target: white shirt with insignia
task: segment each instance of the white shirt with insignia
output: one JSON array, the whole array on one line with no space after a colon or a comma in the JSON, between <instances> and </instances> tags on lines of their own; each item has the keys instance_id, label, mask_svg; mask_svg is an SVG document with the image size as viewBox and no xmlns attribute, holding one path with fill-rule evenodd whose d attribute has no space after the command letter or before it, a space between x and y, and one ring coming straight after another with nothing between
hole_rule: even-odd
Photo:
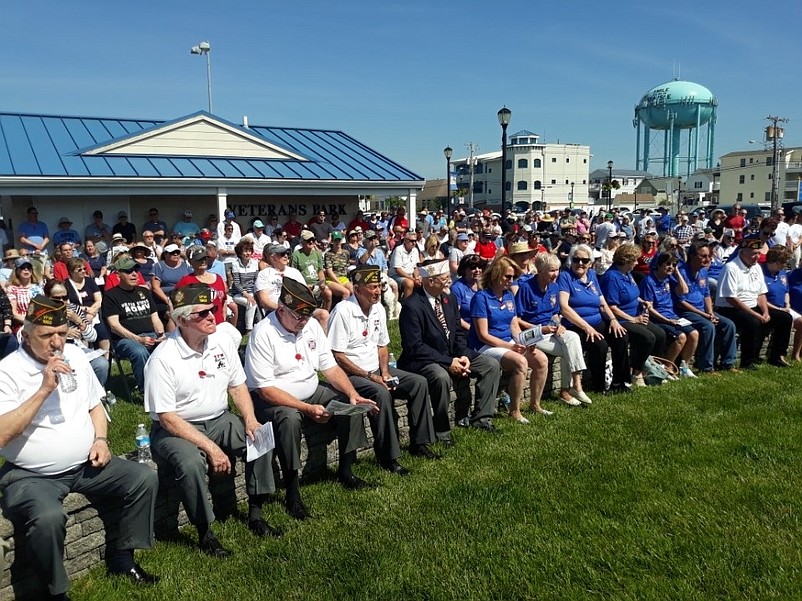
<instances>
[{"instance_id":1,"label":"white shirt with insignia","mask_svg":"<svg viewBox=\"0 0 802 601\"><path fill-rule=\"evenodd\" d=\"M82 350L74 345L66 344L63 355L73 369L78 385L74 392L65 394L57 388L48 396L31 422L18 437L9 442L0 452L6 460L22 468L44 475L56 475L77 467L86 462L95 436L95 431L89 413L100 401L105 394ZM0 415L16 409L35 394L42 384L44 365L36 361L22 347L0 362Z\"/></svg>"},{"instance_id":2,"label":"white shirt with insignia","mask_svg":"<svg viewBox=\"0 0 802 601\"><path fill-rule=\"evenodd\" d=\"M190 348L177 330L167 336L166 340L156 348L146 363L145 374L144 406L154 421L158 421L160 413L174 412L183 419L190 422L197 422L216 418L228 409L228 388L245 383L245 374L240 362L237 350L232 339L218 331L209 336L203 352L199 353Z\"/></svg>"},{"instance_id":3,"label":"white shirt with insignia","mask_svg":"<svg viewBox=\"0 0 802 601\"><path fill-rule=\"evenodd\" d=\"M378 347L389 345L390 340L387 328L386 317L386 311L380 303L373 304L366 317L354 295L347 300L339 303L333 309L329 319L328 337L333 351L344 353L353 363L366 370L372 372L379 368Z\"/></svg>"},{"instance_id":4,"label":"white shirt with insignia","mask_svg":"<svg viewBox=\"0 0 802 601\"><path fill-rule=\"evenodd\" d=\"M317 372L328 370L336 365L327 337L315 318L310 319L298 335L288 332L279 322L276 312L272 312L255 326L251 333L246 351L245 370L248 388L252 390L269 387L277 387L300 400L308 399L316 391L319 381Z\"/></svg>"}]
</instances>

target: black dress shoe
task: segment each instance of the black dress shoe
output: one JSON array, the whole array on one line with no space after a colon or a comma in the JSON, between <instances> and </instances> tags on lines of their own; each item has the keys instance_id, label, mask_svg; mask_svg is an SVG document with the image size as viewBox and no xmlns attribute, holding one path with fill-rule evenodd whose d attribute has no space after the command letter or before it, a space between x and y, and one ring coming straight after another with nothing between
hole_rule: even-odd
<instances>
[{"instance_id":1,"label":"black dress shoe","mask_svg":"<svg viewBox=\"0 0 802 601\"><path fill-rule=\"evenodd\" d=\"M491 423L487 422L478 422L474 424L471 424L471 428L485 431L489 433L497 433L498 429Z\"/></svg>"},{"instance_id":2,"label":"black dress shoe","mask_svg":"<svg viewBox=\"0 0 802 601\"><path fill-rule=\"evenodd\" d=\"M780 359L770 361L769 363L774 366L776 367L783 368L790 367L790 364L786 362L784 358L778 358Z\"/></svg>"},{"instance_id":3,"label":"black dress shoe","mask_svg":"<svg viewBox=\"0 0 802 601\"><path fill-rule=\"evenodd\" d=\"M353 474L341 475L343 474L338 474L337 479L340 484L345 488L349 490L360 490L377 488L376 486L367 482L364 480Z\"/></svg>"},{"instance_id":4,"label":"black dress shoe","mask_svg":"<svg viewBox=\"0 0 802 601\"><path fill-rule=\"evenodd\" d=\"M392 460L393 461L380 462L380 467L385 470L391 473L401 476L409 475L411 472L396 461Z\"/></svg>"},{"instance_id":5,"label":"black dress shoe","mask_svg":"<svg viewBox=\"0 0 802 601\"><path fill-rule=\"evenodd\" d=\"M124 576L136 585L153 585L159 582L160 578L154 575L148 573L138 564L134 564L133 567L126 571L109 571L109 574L113 576Z\"/></svg>"},{"instance_id":6,"label":"black dress shoe","mask_svg":"<svg viewBox=\"0 0 802 601\"><path fill-rule=\"evenodd\" d=\"M416 444L414 445L410 445L409 450L410 455L421 457L428 459L438 459L441 457L432 451L430 447L426 444Z\"/></svg>"},{"instance_id":7,"label":"black dress shoe","mask_svg":"<svg viewBox=\"0 0 802 601\"><path fill-rule=\"evenodd\" d=\"M253 534L259 537L269 537L278 538L282 536L282 531L269 525L267 522L260 518L261 519L249 520L248 523L248 527Z\"/></svg>"},{"instance_id":8,"label":"black dress shoe","mask_svg":"<svg viewBox=\"0 0 802 601\"><path fill-rule=\"evenodd\" d=\"M232 552L224 547L213 533L209 532L204 538L204 539L200 544L200 550L207 555L220 559L225 559L232 556Z\"/></svg>"},{"instance_id":9,"label":"black dress shoe","mask_svg":"<svg viewBox=\"0 0 802 601\"><path fill-rule=\"evenodd\" d=\"M287 499L285 502L285 511L293 518L301 521L305 520L311 516L304 504L300 499Z\"/></svg>"}]
</instances>

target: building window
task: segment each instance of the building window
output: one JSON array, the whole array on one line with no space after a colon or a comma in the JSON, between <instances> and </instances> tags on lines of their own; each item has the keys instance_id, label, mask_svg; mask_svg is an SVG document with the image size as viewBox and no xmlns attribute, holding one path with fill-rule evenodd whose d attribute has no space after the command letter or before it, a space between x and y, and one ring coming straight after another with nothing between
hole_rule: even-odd
<instances>
[{"instance_id":1,"label":"building window","mask_svg":"<svg viewBox=\"0 0 802 601\"><path fill-rule=\"evenodd\" d=\"M570 163L570 158L566 157L566 158L565 162L568 163Z\"/></svg>"},{"instance_id":2,"label":"building window","mask_svg":"<svg viewBox=\"0 0 802 601\"><path fill-rule=\"evenodd\" d=\"M510 191L511 189L511 182L505 182L505 191Z\"/></svg>"},{"instance_id":3,"label":"building window","mask_svg":"<svg viewBox=\"0 0 802 601\"><path fill-rule=\"evenodd\" d=\"M557 158L556 157L552 157L551 161L552 163L556 163L557 162Z\"/></svg>"},{"instance_id":4,"label":"building window","mask_svg":"<svg viewBox=\"0 0 802 601\"><path fill-rule=\"evenodd\" d=\"M528 186L527 181L523 180L521 180L517 182L517 190L522 191L526 191Z\"/></svg>"},{"instance_id":5,"label":"building window","mask_svg":"<svg viewBox=\"0 0 802 601\"><path fill-rule=\"evenodd\" d=\"M568 185L569 184L569 180L567 178L565 181L565 185Z\"/></svg>"},{"instance_id":6,"label":"building window","mask_svg":"<svg viewBox=\"0 0 802 601\"><path fill-rule=\"evenodd\" d=\"M698 182L694 182L694 189L701 189L702 187L702 182L700 181Z\"/></svg>"},{"instance_id":7,"label":"building window","mask_svg":"<svg viewBox=\"0 0 802 601\"><path fill-rule=\"evenodd\" d=\"M753 181L754 181L755 177L755 175L753 174L750 175L750 180Z\"/></svg>"},{"instance_id":8,"label":"building window","mask_svg":"<svg viewBox=\"0 0 802 601\"><path fill-rule=\"evenodd\" d=\"M746 165L746 160L747 159L743 158L741 159L740 160L740 167L745 167Z\"/></svg>"},{"instance_id":9,"label":"building window","mask_svg":"<svg viewBox=\"0 0 802 601\"><path fill-rule=\"evenodd\" d=\"M752 193L754 192L750 193L750 199L753 199L754 197L754 193Z\"/></svg>"},{"instance_id":10,"label":"building window","mask_svg":"<svg viewBox=\"0 0 802 601\"><path fill-rule=\"evenodd\" d=\"M484 182L479 181L475 181L474 184L474 193L480 193L480 195L483 191Z\"/></svg>"},{"instance_id":11,"label":"building window","mask_svg":"<svg viewBox=\"0 0 802 601\"><path fill-rule=\"evenodd\" d=\"M555 185L556 184L556 180L554 179L552 179L551 182L552 185Z\"/></svg>"},{"instance_id":12,"label":"building window","mask_svg":"<svg viewBox=\"0 0 802 601\"><path fill-rule=\"evenodd\" d=\"M744 175L740 175L739 178L739 184L744 184L745 182L745 177Z\"/></svg>"},{"instance_id":13,"label":"building window","mask_svg":"<svg viewBox=\"0 0 802 601\"><path fill-rule=\"evenodd\" d=\"M765 192L764 199L765 202L771 202L771 192Z\"/></svg>"},{"instance_id":14,"label":"building window","mask_svg":"<svg viewBox=\"0 0 802 601\"><path fill-rule=\"evenodd\" d=\"M753 164L754 162L754 160L751 156L749 159L749 164Z\"/></svg>"},{"instance_id":15,"label":"building window","mask_svg":"<svg viewBox=\"0 0 802 601\"><path fill-rule=\"evenodd\" d=\"M587 180L583 180L582 183L584 185L588 184L587 183Z\"/></svg>"},{"instance_id":16,"label":"building window","mask_svg":"<svg viewBox=\"0 0 802 601\"><path fill-rule=\"evenodd\" d=\"M587 164L587 159L585 159L587 158L583 159L583 163L586 164Z\"/></svg>"},{"instance_id":17,"label":"building window","mask_svg":"<svg viewBox=\"0 0 802 601\"><path fill-rule=\"evenodd\" d=\"M541 160L539 159L534 159L533 162L533 168L541 168Z\"/></svg>"},{"instance_id":18,"label":"building window","mask_svg":"<svg viewBox=\"0 0 802 601\"><path fill-rule=\"evenodd\" d=\"M528 160L524 158L518 160L518 168L528 168Z\"/></svg>"},{"instance_id":19,"label":"building window","mask_svg":"<svg viewBox=\"0 0 802 601\"><path fill-rule=\"evenodd\" d=\"M481 163L476 163L475 167L474 168L474 173L477 174L482 174L484 169L484 165Z\"/></svg>"},{"instance_id":20,"label":"building window","mask_svg":"<svg viewBox=\"0 0 802 601\"><path fill-rule=\"evenodd\" d=\"M766 158L766 166L772 166L773 162L773 158L770 156Z\"/></svg>"},{"instance_id":21,"label":"building window","mask_svg":"<svg viewBox=\"0 0 802 601\"><path fill-rule=\"evenodd\" d=\"M771 173L768 174L768 179L771 180L773 176L773 174Z\"/></svg>"},{"instance_id":22,"label":"building window","mask_svg":"<svg viewBox=\"0 0 802 601\"><path fill-rule=\"evenodd\" d=\"M507 159L505 163L505 169L510 170L508 169L512 169L512 161L511 159Z\"/></svg>"},{"instance_id":23,"label":"building window","mask_svg":"<svg viewBox=\"0 0 802 601\"><path fill-rule=\"evenodd\" d=\"M743 193L737 193L736 200L738 202L742 202L743 200Z\"/></svg>"},{"instance_id":24,"label":"building window","mask_svg":"<svg viewBox=\"0 0 802 601\"><path fill-rule=\"evenodd\" d=\"M540 180L535 180L533 184L533 189L535 190L539 190L542 188L542 184Z\"/></svg>"}]
</instances>

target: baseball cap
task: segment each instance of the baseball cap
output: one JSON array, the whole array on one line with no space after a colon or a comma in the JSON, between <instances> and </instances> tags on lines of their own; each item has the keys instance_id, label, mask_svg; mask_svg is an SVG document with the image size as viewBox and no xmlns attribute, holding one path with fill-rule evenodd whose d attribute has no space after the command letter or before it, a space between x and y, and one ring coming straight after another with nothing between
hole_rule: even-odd
<instances>
[{"instance_id":1,"label":"baseball cap","mask_svg":"<svg viewBox=\"0 0 802 601\"><path fill-rule=\"evenodd\" d=\"M263 228L265 227L263 222L262 221L257 219L252 224L254 228Z\"/></svg>"},{"instance_id":2,"label":"baseball cap","mask_svg":"<svg viewBox=\"0 0 802 601\"><path fill-rule=\"evenodd\" d=\"M456 240L459 241L469 241L469 237L468 237L467 233L461 233L457 235Z\"/></svg>"},{"instance_id":3,"label":"baseball cap","mask_svg":"<svg viewBox=\"0 0 802 601\"><path fill-rule=\"evenodd\" d=\"M306 241L314 240L315 238L315 233L310 230L305 230L301 232L300 236L301 240Z\"/></svg>"},{"instance_id":4,"label":"baseball cap","mask_svg":"<svg viewBox=\"0 0 802 601\"><path fill-rule=\"evenodd\" d=\"M68 224L72 224L72 222L68 217L64 216L59 219L58 224L66 223Z\"/></svg>"},{"instance_id":5,"label":"baseball cap","mask_svg":"<svg viewBox=\"0 0 802 601\"><path fill-rule=\"evenodd\" d=\"M176 251L180 251L180 247L176 244L170 244L166 246L165 246L163 250L167 253L175 252Z\"/></svg>"},{"instance_id":6,"label":"baseball cap","mask_svg":"<svg viewBox=\"0 0 802 601\"><path fill-rule=\"evenodd\" d=\"M127 218L127 213L124 211L119 211L117 217L120 218Z\"/></svg>"},{"instance_id":7,"label":"baseball cap","mask_svg":"<svg viewBox=\"0 0 802 601\"><path fill-rule=\"evenodd\" d=\"M208 255L207 250L204 246L197 245L193 245L188 249L187 254L189 261L193 261L205 259Z\"/></svg>"},{"instance_id":8,"label":"baseball cap","mask_svg":"<svg viewBox=\"0 0 802 601\"><path fill-rule=\"evenodd\" d=\"M224 217L227 219L233 219L235 216L234 212L230 210L226 210L224 214Z\"/></svg>"},{"instance_id":9,"label":"baseball cap","mask_svg":"<svg viewBox=\"0 0 802 601\"><path fill-rule=\"evenodd\" d=\"M365 234L364 236L365 240L369 240L377 237L377 233L376 232L372 230L368 230Z\"/></svg>"},{"instance_id":10,"label":"baseball cap","mask_svg":"<svg viewBox=\"0 0 802 601\"><path fill-rule=\"evenodd\" d=\"M266 255L272 255L279 254L279 255L288 253L289 249L283 245L277 244L272 244L267 247Z\"/></svg>"},{"instance_id":11,"label":"baseball cap","mask_svg":"<svg viewBox=\"0 0 802 601\"><path fill-rule=\"evenodd\" d=\"M343 235L341 231L337 230L333 232L332 231L331 236L332 240L341 240L343 239Z\"/></svg>"}]
</instances>

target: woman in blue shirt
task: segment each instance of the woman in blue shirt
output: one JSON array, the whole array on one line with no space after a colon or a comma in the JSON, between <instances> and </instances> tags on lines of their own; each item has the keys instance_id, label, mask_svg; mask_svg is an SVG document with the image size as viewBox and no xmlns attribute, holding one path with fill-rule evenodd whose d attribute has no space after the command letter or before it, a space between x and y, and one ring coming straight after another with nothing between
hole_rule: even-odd
<instances>
[{"instance_id":1,"label":"woman in blue shirt","mask_svg":"<svg viewBox=\"0 0 802 601\"><path fill-rule=\"evenodd\" d=\"M608 349L611 351L613 366L611 391L626 391L631 378L628 348L629 341L627 333L610 309L601 291L596 274L591 267L593 260L593 250L587 244L578 244L573 246L569 252L568 261L569 269L561 273L558 278L560 312L563 317L563 323L567 328L580 334L591 374L593 389L600 392L605 391L605 374Z\"/></svg>"},{"instance_id":2,"label":"woman in blue shirt","mask_svg":"<svg viewBox=\"0 0 802 601\"><path fill-rule=\"evenodd\" d=\"M663 356L666 349L666 333L659 327L650 321L648 311L649 304L641 299L639 288L632 274L634 268L642 253L639 247L629 242L617 248L613 256L612 264L600 279L601 290L611 310L628 334L630 341L630 361L632 369L632 383L636 386L646 386L643 376L644 364L649 355Z\"/></svg>"},{"instance_id":3,"label":"woman in blue shirt","mask_svg":"<svg viewBox=\"0 0 802 601\"><path fill-rule=\"evenodd\" d=\"M560 261L556 256L548 253L540 253L534 260L536 276L528 279L520 286L515 298L521 326L525 329L533 329L538 340L533 345L548 355L560 357L561 379L560 400L570 406L578 406L583 403L588 404L592 402L582 389L582 374L586 367L579 335L575 332L569 331L561 324L559 312L559 289L556 282L560 269Z\"/></svg>"},{"instance_id":4,"label":"woman in blue shirt","mask_svg":"<svg viewBox=\"0 0 802 601\"><path fill-rule=\"evenodd\" d=\"M679 374L683 377L696 377L690 369L689 364L694 355L698 342L699 333L686 319L682 323L674 310L672 292L672 288L676 286L676 295L684 295L688 293L688 288L682 276L677 270L677 259L673 253L661 252L654 258L651 273L644 278L639 285L642 299L652 304L649 310L650 319L665 331L667 339L672 341L666 350L665 358L673 362L680 356Z\"/></svg>"},{"instance_id":5,"label":"woman in blue shirt","mask_svg":"<svg viewBox=\"0 0 802 601\"><path fill-rule=\"evenodd\" d=\"M792 256L790 251L785 245L774 245L766 254L765 261L762 266L767 288L766 299L769 307L789 312L793 318L794 336L792 358L796 361L802 360L802 316L792 303L791 290L788 271L785 267ZM797 281L794 288L798 288Z\"/></svg>"},{"instance_id":6,"label":"woman in blue shirt","mask_svg":"<svg viewBox=\"0 0 802 601\"><path fill-rule=\"evenodd\" d=\"M455 296L459 306L460 320L460 324L463 329L467 331L470 329L471 319L471 302L475 294L479 289L479 280L486 265L486 261L476 254L464 255L459 264L457 271L458 278L451 286L451 291Z\"/></svg>"},{"instance_id":7,"label":"woman in blue shirt","mask_svg":"<svg viewBox=\"0 0 802 601\"><path fill-rule=\"evenodd\" d=\"M510 398L509 413L518 423L526 424L530 423L521 413L520 406L523 394L523 388L528 369L533 368L530 380L530 406L536 412L547 416L552 413L540 407L540 400L546 380L548 364L545 354L533 347L524 346L517 341L521 331L514 300L510 287L516 277L520 276L520 269L508 258L503 256L494 260L481 277L482 289L475 293L471 305L471 326L467 343L474 349L499 361L502 370L509 374L507 389Z\"/></svg>"}]
</instances>

